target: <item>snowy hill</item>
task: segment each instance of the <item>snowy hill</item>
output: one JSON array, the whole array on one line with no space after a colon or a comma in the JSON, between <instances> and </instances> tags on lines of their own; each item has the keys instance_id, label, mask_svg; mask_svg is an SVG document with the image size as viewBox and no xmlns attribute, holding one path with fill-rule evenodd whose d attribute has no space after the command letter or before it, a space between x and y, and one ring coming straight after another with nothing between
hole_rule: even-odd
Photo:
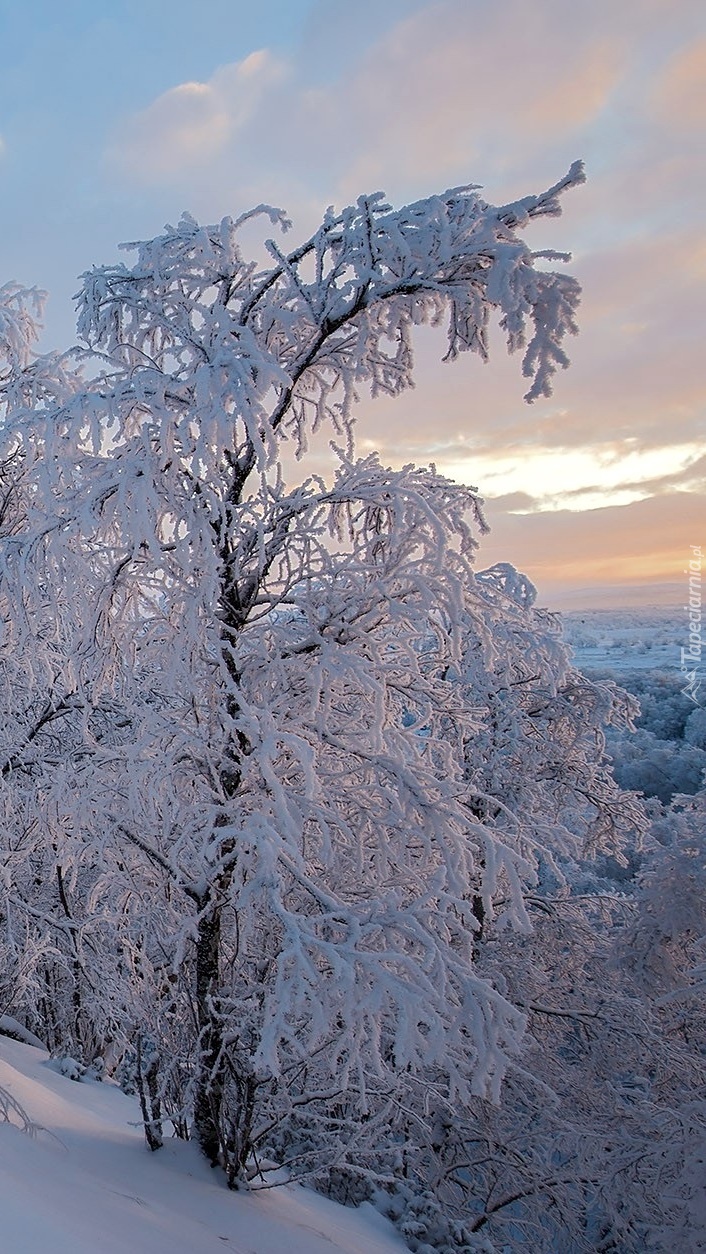
<instances>
[{"instance_id":1,"label":"snowy hill","mask_svg":"<svg viewBox=\"0 0 706 1254\"><path fill-rule=\"evenodd\" d=\"M290 1185L257 1193L229 1193L218 1174L212 1172L193 1145L169 1140L157 1155L145 1149L136 1102L111 1084L74 1082L49 1069L45 1052L0 1036L0 1210L3 1254L152 1254L326 1254L398 1254L407 1248L389 1224L368 1205L356 1210L345 1209L300 1187ZM39 1127L31 1134L20 1129L21 1112L3 1108L3 1089Z\"/></svg>"},{"instance_id":2,"label":"snowy hill","mask_svg":"<svg viewBox=\"0 0 706 1254\"><path fill-rule=\"evenodd\" d=\"M639 670L656 670L679 677L680 650L688 644L688 623L686 611L680 608L652 606L636 608L580 610L565 612L561 615L565 639L571 648L578 668L585 672L610 670L616 673Z\"/></svg>"}]
</instances>

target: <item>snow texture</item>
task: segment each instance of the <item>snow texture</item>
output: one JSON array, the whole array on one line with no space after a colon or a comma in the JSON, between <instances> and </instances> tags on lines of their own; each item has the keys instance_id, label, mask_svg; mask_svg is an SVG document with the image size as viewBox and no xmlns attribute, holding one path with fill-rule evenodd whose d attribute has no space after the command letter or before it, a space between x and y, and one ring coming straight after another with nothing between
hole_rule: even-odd
<instances>
[{"instance_id":1,"label":"snow texture","mask_svg":"<svg viewBox=\"0 0 706 1254\"><path fill-rule=\"evenodd\" d=\"M342 1207L296 1185L254 1194L227 1192L219 1175L211 1171L194 1146L170 1140L158 1156L145 1149L138 1103L110 1084L76 1083L47 1068L45 1053L0 1037L0 1090L8 1090L34 1123L31 1134L0 1118L0 1182L1 1248L11 1254L153 1254L283 1254L399 1254L407 1248L392 1226L367 1204L358 1210Z\"/></svg>"}]
</instances>

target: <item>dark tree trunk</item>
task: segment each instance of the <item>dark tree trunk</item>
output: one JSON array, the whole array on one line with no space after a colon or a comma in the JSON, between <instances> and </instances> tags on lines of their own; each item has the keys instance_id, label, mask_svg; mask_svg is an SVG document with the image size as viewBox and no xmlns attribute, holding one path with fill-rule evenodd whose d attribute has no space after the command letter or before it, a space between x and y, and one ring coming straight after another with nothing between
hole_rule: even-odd
<instances>
[{"instance_id":1,"label":"dark tree trunk","mask_svg":"<svg viewBox=\"0 0 706 1254\"><path fill-rule=\"evenodd\" d=\"M158 1081L160 1059L156 1050L151 1051L145 1058L142 1035L138 1033L136 1043L136 1080L146 1140L150 1150L155 1151L163 1146L163 1132L161 1118L161 1105Z\"/></svg>"},{"instance_id":2,"label":"dark tree trunk","mask_svg":"<svg viewBox=\"0 0 706 1254\"><path fill-rule=\"evenodd\" d=\"M194 1117L196 1137L202 1151L214 1167L220 1162L222 1148L222 1109L224 1082L224 1065L222 1031L217 1012L221 935L221 906L207 898L201 902L196 945L196 1007L199 1036L199 1062Z\"/></svg>"}]
</instances>

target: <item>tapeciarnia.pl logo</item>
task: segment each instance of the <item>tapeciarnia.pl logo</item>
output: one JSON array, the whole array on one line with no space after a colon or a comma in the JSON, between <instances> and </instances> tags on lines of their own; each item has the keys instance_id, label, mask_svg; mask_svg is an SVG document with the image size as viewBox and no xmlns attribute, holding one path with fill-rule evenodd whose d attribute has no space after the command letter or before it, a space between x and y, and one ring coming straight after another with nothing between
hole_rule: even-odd
<instances>
[{"instance_id":1,"label":"tapeciarnia.pl logo","mask_svg":"<svg viewBox=\"0 0 706 1254\"><path fill-rule=\"evenodd\" d=\"M701 684L700 671L703 645L702 628L702 546L690 545L691 557L684 573L688 575L688 602L684 607L687 612L689 629L687 648L681 647L680 669L686 680L682 693L698 705L698 695Z\"/></svg>"}]
</instances>

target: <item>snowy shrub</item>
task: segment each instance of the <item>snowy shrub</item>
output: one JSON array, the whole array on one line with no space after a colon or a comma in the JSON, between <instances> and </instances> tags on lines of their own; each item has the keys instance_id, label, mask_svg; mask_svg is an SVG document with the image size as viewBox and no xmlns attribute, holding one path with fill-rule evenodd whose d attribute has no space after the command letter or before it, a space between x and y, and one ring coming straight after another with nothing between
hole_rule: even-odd
<instances>
[{"instance_id":1,"label":"snowy shrub","mask_svg":"<svg viewBox=\"0 0 706 1254\"><path fill-rule=\"evenodd\" d=\"M428 1194L415 1192L408 1186L401 1183L388 1193L378 1191L372 1199L377 1209L392 1222L404 1237L409 1249L415 1254L493 1254L493 1247L481 1237L475 1237L460 1224L446 1217L434 1197Z\"/></svg>"},{"instance_id":2,"label":"snowy shrub","mask_svg":"<svg viewBox=\"0 0 706 1254\"><path fill-rule=\"evenodd\" d=\"M706 766L706 752L695 745L683 742L658 740L651 732L639 731L631 736L610 737L609 745L615 778L623 788L638 791L649 797L655 797L664 804L668 804L676 794L694 794L701 788Z\"/></svg>"},{"instance_id":3,"label":"snowy shrub","mask_svg":"<svg viewBox=\"0 0 706 1254\"><path fill-rule=\"evenodd\" d=\"M690 714L686 722L684 730L684 739L691 745L706 752L706 707L696 707Z\"/></svg>"}]
</instances>

